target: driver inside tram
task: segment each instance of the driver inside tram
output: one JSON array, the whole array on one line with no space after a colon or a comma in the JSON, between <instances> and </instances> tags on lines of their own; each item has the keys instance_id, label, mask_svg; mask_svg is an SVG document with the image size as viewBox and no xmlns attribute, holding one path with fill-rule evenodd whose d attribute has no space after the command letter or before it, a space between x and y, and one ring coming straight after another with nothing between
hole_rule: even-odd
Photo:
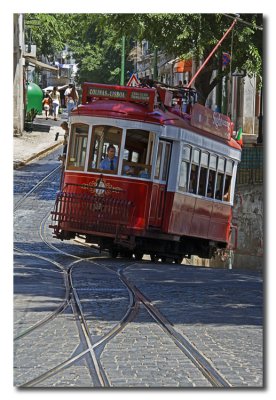
<instances>
[{"instance_id":1,"label":"driver inside tram","mask_svg":"<svg viewBox=\"0 0 276 400\"><path fill-rule=\"evenodd\" d=\"M107 157L102 160L100 164L100 169L109 170L113 171L117 170L118 162L118 157L114 154L116 153L116 149L114 145L112 144L108 146L107 151Z\"/></svg>"}]
</instances>

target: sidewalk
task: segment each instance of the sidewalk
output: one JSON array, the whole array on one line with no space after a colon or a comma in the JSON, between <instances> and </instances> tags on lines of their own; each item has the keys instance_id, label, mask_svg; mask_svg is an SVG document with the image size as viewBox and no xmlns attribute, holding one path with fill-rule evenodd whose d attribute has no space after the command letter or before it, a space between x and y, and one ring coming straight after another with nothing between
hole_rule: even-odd
<instances>
[{"instance_id":1,"label":"sidewalk","mask_svg":"<svg viewBox=\"0 0 276 400\"><path fill-rule=\"evenodd\" d=\"M22 136L13 136L13 168L16 169L24 165L37 158L44 156L48 152L60 146L62 151L62 145L64 138L64 130L59 126L64 119L58 120L58 126L49 126L49 132L36 131L30 132L23 132ZM57 141L56 139L55 141L57 132L59 133ZM35 122L39 123L39 119Z\"/></svg>"}]
</instances>

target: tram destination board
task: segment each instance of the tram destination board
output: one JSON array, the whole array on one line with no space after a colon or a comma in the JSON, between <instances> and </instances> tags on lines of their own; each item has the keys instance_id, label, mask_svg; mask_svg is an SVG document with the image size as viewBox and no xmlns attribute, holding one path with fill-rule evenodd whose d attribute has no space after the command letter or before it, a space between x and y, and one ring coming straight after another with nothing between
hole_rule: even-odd
<instances>
[{"instance_id":1,"label":"tram destination board","mask_svg":"<svg viewBox=\"0 0 276 400\"><path fill-rule=\"evenodd\" d=\"M82 103L84 104L91 101L91 99L106 99L123 101L127 101L136 103L140 103L146 105L150 112L153 110L154 104L155 91L153 89L147 88L127 87L123 86L111 85L88 83L84 83L83 88L83 99Z\"/></svg>"},{"instance_id":2,"label":"tram destination board","mask_svg":"<svg viewBox=\"0 0 276 400\"><path fill-rule=\"evenodd\" d=\"M117 90L105 88L99 88L93 87L95 88L90 88L88 91L88 95L95 97L104 97L120 99L126 99L127 97L127 92L123 90Z\"/></svg>"},{"instance_id":3,"label":"tram destination board","mask_svg":"<svg viewBox=\"0 0 276 400\"><path fill-rule=\"evenodd\" d=\"M191 119L191 125L211 133L214 135L218 136L227 140L230 140L232 135L233 130L233 126L232 122L229 117L220 113L211 110L199 104L195 104L193 108Z\"/></svg>"}]
</instances>

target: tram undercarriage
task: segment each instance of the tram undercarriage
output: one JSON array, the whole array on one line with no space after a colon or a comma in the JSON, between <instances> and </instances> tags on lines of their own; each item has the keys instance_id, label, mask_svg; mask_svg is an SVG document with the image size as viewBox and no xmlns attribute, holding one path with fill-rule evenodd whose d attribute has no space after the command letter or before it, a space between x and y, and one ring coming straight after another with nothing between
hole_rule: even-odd
<instances>
[{"instance_id":1,"label":"tram undercarriage","mask_svg":"<svg viewBox=\"0 0 276 400\"><path fill-rule=\"evenodd\" d=\"M226 249L226 243L210 241L206 239L191 237L180 237L168 235L166 239L160 239L156 233L156 237L148 237L146 233L142 236L127 235L116 236L109 234L105 234L101 236L95 234L85 234L81 232L61 231L55 236L62 240L67 240L79 237L88 244L97 245L100 251L108 251L112 258L119 256L129 258L134 258L137 260L141 260L144 254L148 254L154 262L160 259L164 262L172 260L176 263L181 263L184 257L190 259L192 255L202 258L210 259L215 256L217 249ZM172 236L173 240L169 239Z\"/></svg>"}]
</instances>

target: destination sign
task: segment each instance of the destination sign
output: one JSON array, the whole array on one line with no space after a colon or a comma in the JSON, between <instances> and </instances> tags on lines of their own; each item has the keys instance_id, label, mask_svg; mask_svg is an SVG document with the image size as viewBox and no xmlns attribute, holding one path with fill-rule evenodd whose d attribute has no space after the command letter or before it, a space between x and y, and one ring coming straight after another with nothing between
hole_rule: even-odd
<instances>
[{"instance_id":1,"label":"destination sign","mask_svg":"<svg viewBox=\"0 0 276 400\"><path fill-rule=\"evenodd\" d=\"M147 107L148 111L152 112L154 108L155 90L151 88L143 88L126 86L112 85L85 82L83 85L82 104L86 104L97 99L108 99L129 102L142 104Z\"/></svg>"},{"instance_id":2,"label":"destination sign","mask_svg":"<svg viewBox=\"0 0 276 400\"><path fill-rule=\"evenodd\" d=\"M96 97L106 97L120 99L126 99L127 95L127 92L122 90L117 90L105 88L101 88L93 87L88 89L88 95Z\"/></svg>"},{"instance_id":3,"label":"destination sign","mask_svg":"<svg viewBox=\"0 0 276 400\"><path fill-rule=\"evenodd\" d=\"M133 90L130 95L130 98L133 100L138 100L142 101L149 102L150 97L148 93L146 93L135 91Z\"/></svg>"},{"instance_id":4,"label":"destination sign","mask_svg":"<svg viewBox=\"0 0 276 400\"><path fill-rule=\"evenodd\" d=\"M230 140L233 132L233 126L232 122L229 117L225 115L211 110L199 104L194 104L191 119L191 126L197 127L201 129L228 140Z\"/></svg>"}]
</instances>

